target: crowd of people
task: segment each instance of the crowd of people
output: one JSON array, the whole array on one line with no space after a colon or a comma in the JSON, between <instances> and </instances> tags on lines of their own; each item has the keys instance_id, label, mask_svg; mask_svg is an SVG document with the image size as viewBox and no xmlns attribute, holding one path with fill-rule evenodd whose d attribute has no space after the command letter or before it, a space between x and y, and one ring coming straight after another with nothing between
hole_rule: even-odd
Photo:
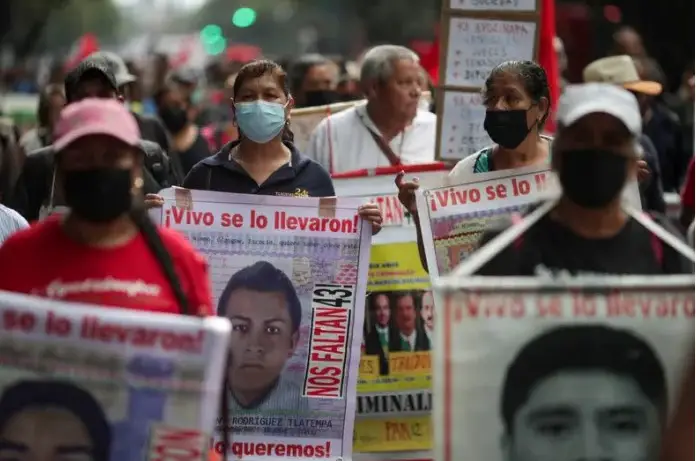
<instances>
[{"instance_id":1,"label":"crowd of people","mask_svg":"<svg viewBox=\"0 0 696 461\"><path fill-rule=\"evenodd\" d=\"M97 52L66 73L62 82L51 82L40 91L36 127L22 134L4 126L0 134L0 256L0 289L51 297L50 286L56 280L89 280L107 278L144 283L154 288L134 297L104 286L70 292L65 299L144 310L202 316L214 314L205 259L178 233L153 225L146 209L163 205L160 190L176 185L191 189L247 194L317 197L335 196L331 174L360 169L434 162L437 119L435 105L423 101L423 93L433 87L415 52L399 45L378 45L364 54L357 73L321 56L307 56L285 66L267 59L210 71L219 87L201 97L201 81L194 71L168 69L166 61L158 61L155 83L146 96L139 72L114 53ZM493 68L482 89L486 115L483 127L494 143L455 164L449 173L453 183L467 183L481 173L548 165L558 173L563 195L550 212L536 220L523 236L483 265L481 275L537 275L558 272L643 275L693 273L693 259L663 240L621 206L621 192L626 183L637 177L643 209L679 240L694 228L694 152L693 137L694 81L693 68L686 72L683 85L676 94L665 94L659 67L631 37L616 35L617 52L588 64L583 73L584 84L565 84L558 106L553 109L546 72L532 61L507 61ZM312 133L307 151L301 153L293 143L291 109L363 98L367 101L325 118ZM395 192L418 223L415 195L419 181L402 173L395 178ZM664 191L682 193L681 229L665 219ZM401 344L397 337L373 338L377 351L384 340L394 350L427 350L430 342L425 330L417 343ZM365 204L358 212L379 233L383 217L375 204ZM484 245L514 222L498 222L485 233ZM412 295L404 309L402 327L413 330ZM558 128L553 136L546 132L546 123L552 116Z\"/></svg>"}]
</instances>

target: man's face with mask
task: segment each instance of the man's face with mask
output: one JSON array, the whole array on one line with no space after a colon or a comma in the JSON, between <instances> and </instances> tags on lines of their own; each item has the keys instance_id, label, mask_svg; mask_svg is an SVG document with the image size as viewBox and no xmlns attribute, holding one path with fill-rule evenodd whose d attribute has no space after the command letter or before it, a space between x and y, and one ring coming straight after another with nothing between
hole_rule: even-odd
<instances>
[{"instance_id":1,"label":"man's face with mask","mask_svg":"<svg viewBox=\"0 0 696 461\"><path fill-rule=\"evenodd\" d=\"M554 168L558 171L564 195L578 205L587 208L601 208L618 198L627 179L636 177L638 156L636 149L636 139L620 119L608 114L598 112L588 114L578 119L569 126L561 128L554 142L554 153L553 160Z\"/></svg>"},{"instance_id":2,"label":"man's face with mask","mask_svg":"<svg viewBox=\"0 0 696 461\"><path fill-rule=\"evenodd\" d=\"M338 68L333 62L311 66L303 79L302 92L304 96L304 106L309 107L318 106L337 102L338 96L336 92L336 88L338 80Z\"/></svg>"}]
</instances>

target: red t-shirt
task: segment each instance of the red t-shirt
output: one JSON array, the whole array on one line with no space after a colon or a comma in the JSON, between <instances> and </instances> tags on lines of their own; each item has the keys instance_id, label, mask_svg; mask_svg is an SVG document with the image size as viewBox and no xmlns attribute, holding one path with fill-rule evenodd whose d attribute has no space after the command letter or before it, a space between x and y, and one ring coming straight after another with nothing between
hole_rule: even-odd
<instances>
[{"instance_id":1,"label":"red t-shirt","mask_svg":"<svg viewBox=\"0 0 696 461\"><path fill-rule=\"evenodd\" d=\"M694 158L692 158L688 168L683 187L681 193L681 202L684 207L694 208L695 192L694 183L695 179L694 164Z\"/></svg>"},{"instance_id":2,"label":"red t-shirt","mask_svg":"<svg viewBox=\"0 0 696 461\"><path fill-rule=\"evenodd\" d=\"M141 233L125 244L114 248L93 248L78 243L68 237L61 226L60 217L47 219L26 230L11 235L0 248L0 290L29 294L67 301L87 303L164 313L180 313L180 306L160 264ZM188 300L189 308L200 315L212 315L212 296L206 260L197 253L181 234L167 228L157 228L162 240L171 257L182 289Z\"/></svg>"}]
</instances>

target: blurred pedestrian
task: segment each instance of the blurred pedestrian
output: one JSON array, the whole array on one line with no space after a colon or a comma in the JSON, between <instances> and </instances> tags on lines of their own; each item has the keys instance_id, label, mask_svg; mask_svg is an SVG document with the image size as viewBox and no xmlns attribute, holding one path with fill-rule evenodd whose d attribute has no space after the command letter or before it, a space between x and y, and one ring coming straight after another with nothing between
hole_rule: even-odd
<instances>
[{"instance_id":1,"label":"blurred pedestrian","mask_svg":"<svg viewBox=\"0 0 696 461\"><path fill-rule=\"evenodd\" d=\"M170 143L166 132L162 124L156 117L140 114L131 107L132 96L130 90L132 85L137 82L137 77L130 72L125 62L121 57L114 53L101 51L90 55L96 59L104 59L111 68L116 81L117 88L120 98L128 105L129 109L137 121L141 133L142 139L157 143L165 153L169 153Z\"/></svg>"},{"instance_id":2,"label":"blurred pedestrian","mask_svg":"<svg viewBox=\"0 0 696 461\"><path fill-rule=\"evenodd\" d=\"M658 96L662 91L662 84L656 81L650 81L642 80L639 75L632 59L626 55L618 55L599 59L588 64L583 71L583 80L587 83L608 83L621 86L636 96L639 103L644 96ZM664 198L660 160L656 149L650 138L646 134L641 134L639 141L642 151L642 158L646 165L640 164L639 172L641 202L644 210L663 213L667 210Z\"/></svg>"},{"instance_id":3,"label":"blurred pedestrian","mask_svg":"<svg viewBox=\"0 0 696 461\"><path fill-rule=\"evenodd\" d=\"M291 93L296 102L296 108L321 106L338 102L340 98L336 90L339 74L338 65L331 60L321 55L315 54L303 55L292 63L290 74L291 79L290 86Z\"/></svg>"},{"instance_id":4,"label":"blurred pedestrian","mask_svg":"<svg viewBox=\"0 0 696 461\"><path fill-rule=\"evenodd\" d=\"M613 42L612 47L612 54L617 55L628 55L632 57L643 57L648 56L641 36L636 29L630 26L624 25L617 29L612 38Z\"/></svg>"},{"instance_id":5,"label":"blurred pedestrian","mask_svg":"<svg viewBox=\"0 0 696 461\"><path fill-rule=\"evenodd\" d=\"M436 116L428 111L419 108L424 75L417 54L405 47L393 45L381 45L373 48L366 53L361 67L360 84L368 102L331 115L322 120L312 133L309 141L308 156L318 162L332 173L336 173L367 168L408 164L419 164L432 162L435 156Z\"/></svg>"},{"instance_id":6,"label":"blurred pedestrian","mask_svg":"<svg viewBox=\"0 0 696 461\"><path fill-rule=\"evenodd\" d=\"M56 187L56 177L55 152L52 145L28 155L10 201L7 205L19 212L30 222L44 217L58 210L63 210L64 198L61 193L60 187ZM66 100L69 105L87 98L112 99L121 102L118 83L114 74L112 65L101 56L89 56L66 76L65 87ZM162 150L158 144L140 139L141 148L146 154L144 159L143 190L147 193L155 193L162 189L178 184L180 181L171 167L169 158Z\"/></svg>"},{"instance_id":7,"label":"blurred pedestrian","mask_svg":"<svg viewBox=\"0 0 696 461\"><path fill-rule=\"evenodd\" d=\"M643 123L643 131L652 142L656 149L660 163L663 187L666 192L675 192L679 190L688 166L691 156L689 151L685 150L682 127L678 116L673 112L658 98L654 95L635 92L641 111ZM661 73L655 61L647 58L634 59L634 64L641 80L647 81L661 79Z\"/></svg>"},{"instance_id":8,"label":"blurred pedestrian","mask_svg":"<svg viewBox=\"0 0 696 461\"><path fill-rule=\"evenodd\" d=\"M238 131L234 119L232 107L230 103L233 97L233 88L237 73L233 73L225 81L223 91L222 102L218 108L219 114L219 120L206 126L201 129L201 133L208 144L210 152L214 153L219 151L227 144L238 139Z\"/></svg>"},{"instance_id":9,"label":"blurred pedestrian","mask_svg":"<svg viewBox=\"0 0 696 461\"><path fill-rule=\"evenodd\" d=\"M546 276L560 274L626 274L645 275L693 273L693 263L624 211L622 207L622 191L626 182L635 177L638 167L639 153L638 142L641 132L641 116L636 98L623 88L607 84L593 83L580 85L569 85L560 100L557 113L559 128L554 143L552 164L559 177L562 195L555 207L536 221L514 242L498 253L478 271L479 275L498 276ZM513 220L504 219L492 224L483 235L479 246L485 245L511 225ZM679 238L679 234L663 215L653 214L655 221Z\"/></svg>"},{"instance_id":10,"label":"blurred pedestrian","mask_svg":"<svg viewBox=\"0 0 696 461\"><path fill-rule=\"evenodd\" d=\"M200 129L190 119L188 102L177 86L167 85L155 95L155 103L157 107L159 117L163 122L171 137L171 145L169 156L173 166L181 177L185 177L195 164L211 155L207 142L200 133Z\"/></svg>"},{"instance_id":11,"label":"blurred pedestrian","mask_svg":"<svg viewBox=\"0 0 696 461\"><path fill-rule=\"evenodd\" d=\"M206 262L178 232L156 227L150 220L143 206L144 164L145 158L136 121L124 106L116 100L89 98L69 105L62 112L54 133L57 183L70 209L65 216L53 216L29 229L13 234L0 248L0 260L13 262L0 267L0 290L18 292L70 301L156 312L192 315L212 315L212 300Z\"/></svg>"},{"instance_id":12,"label":"blurred pedestrian","mask_svg":"<svg viewBox=\"0 0 696 461\"><path fill-rule=\"evenodd\" d=\"M37 126L26 132L20 139L19 144L23 151L27 155L51 144L54 127L60 113L66 102L63 85L49 84L40 91L37 110Z\"/></svg>"}]
</instances>

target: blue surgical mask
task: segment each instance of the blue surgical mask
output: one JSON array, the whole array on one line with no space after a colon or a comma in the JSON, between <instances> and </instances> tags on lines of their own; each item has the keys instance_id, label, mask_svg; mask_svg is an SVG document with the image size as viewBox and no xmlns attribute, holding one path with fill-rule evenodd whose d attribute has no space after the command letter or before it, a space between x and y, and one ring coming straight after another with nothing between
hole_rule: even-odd
<instances>
[{"instance_id":1,"label":"blue surgical mask","mask_svg":"<svg viewBox=\"0 0 696 461\"><path fill-rule=\"evenodd\" d=\"M258 100L253 102L235 103L235 110L236 121L242 134L252 141L260 144L267 143L281 133L286 122L285 117L285 105L277 103Z\"/></svg>"}]
</instances>

